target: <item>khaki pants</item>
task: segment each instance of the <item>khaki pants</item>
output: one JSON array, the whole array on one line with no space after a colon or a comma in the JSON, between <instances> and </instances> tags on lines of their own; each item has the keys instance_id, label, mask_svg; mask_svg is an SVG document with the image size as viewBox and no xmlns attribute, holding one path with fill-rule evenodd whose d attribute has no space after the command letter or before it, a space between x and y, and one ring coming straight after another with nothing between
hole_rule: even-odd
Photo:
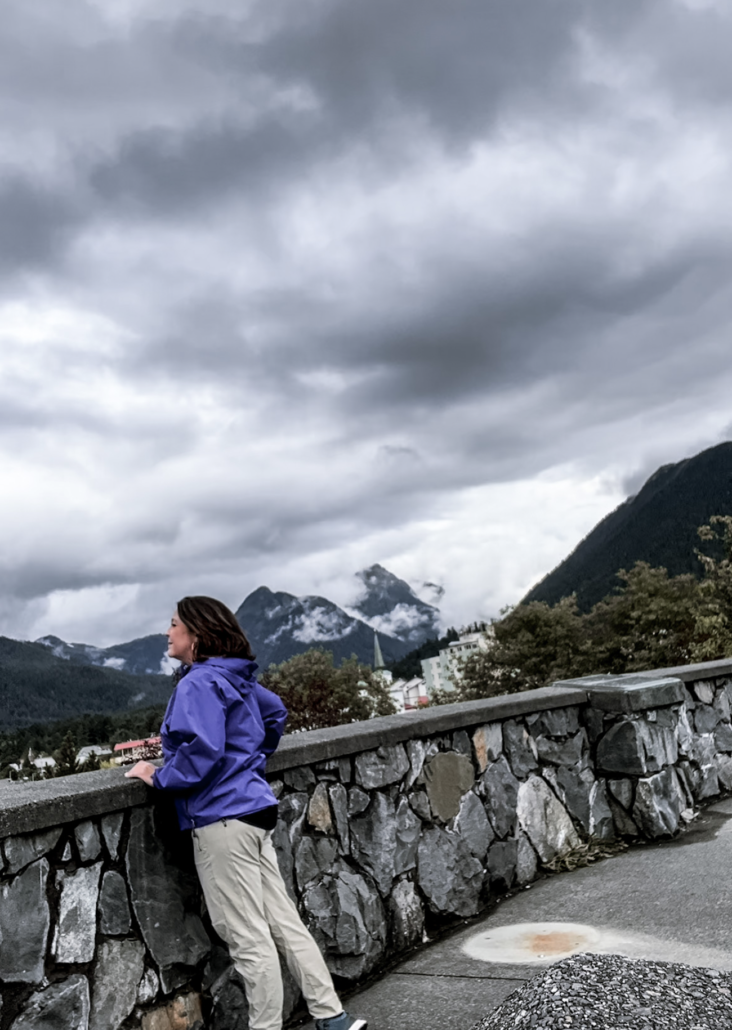
<instances>
[{"instance_id":1,"label":"khaki pants","mask_svg":"<svg viewBox=\"0 0 732 1030\"><path fill-rule=\"evenodd\" d=\"M224 820L193 830L194 851L197 870L213 927L228 946L234 965L244 979L249 1007L250 1030L282 1030L283 991L278 951L282 953L289 969L301 989L313 1018L320 1019L339 1015L343 1009L320 951L287 893L278 866L271 833L236 820Z\"/></svg>"}]
</instances>

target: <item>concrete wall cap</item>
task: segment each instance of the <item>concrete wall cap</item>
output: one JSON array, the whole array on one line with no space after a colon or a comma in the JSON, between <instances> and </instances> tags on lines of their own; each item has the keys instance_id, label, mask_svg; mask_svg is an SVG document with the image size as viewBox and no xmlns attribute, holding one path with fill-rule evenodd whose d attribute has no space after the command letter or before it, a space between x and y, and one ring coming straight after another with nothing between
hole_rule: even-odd
<instances>
[{"instance_id":1,"label":"concrete wall cap","mask_svg":"<svg viewBox=\"0 0 732 1030\"><path fill-rule=\"evenodd\" d=\"M610 712L634 712L666 706L680 702L684 699L684 685L680 677L659 677L649 674L641 676L625 676L589 677L572 681L562 681L555 685L585 690L591 707Z\"/></svg>"}]
</instances>

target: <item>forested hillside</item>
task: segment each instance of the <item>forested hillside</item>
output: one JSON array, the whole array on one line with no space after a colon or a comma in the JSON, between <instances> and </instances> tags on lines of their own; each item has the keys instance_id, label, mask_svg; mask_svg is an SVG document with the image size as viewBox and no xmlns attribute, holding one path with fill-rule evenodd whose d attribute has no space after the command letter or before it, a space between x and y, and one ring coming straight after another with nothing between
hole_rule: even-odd
<instances>
[{"instance_id":1,"label":"forested hillside","mask_svg":"<svg viewBox=\"0 0 732 1030\"><path fill-rule=\"evenodd\" d=\"M732 514L732 443L727 442L706 450L691 458L658 468L636 496L630 498L602 520L568 557L526 595L523 602L544 601L552 605L575 592L579 609L586 611L621 585L616 575L620 569L630 570L637 561L665 568L671 576L687 573L699 576L702 570L694 551L699 545L697 529L714 515Z\"/></svg>"},{"instance_id":2,"label":"forested hillside","mask_svg":"<svg viewBox=\"0 0 732 1030\"><path fill-rule=\"evenodd\" d=\"M165 703L171 692L170 677L149 675L134 676L109 668L73 663L57 657L46 646L0 637L0 729L6 730L41 722L73 717L87 713L108 713L136 707L146 707Z\"/></svg>"}]
</instances>

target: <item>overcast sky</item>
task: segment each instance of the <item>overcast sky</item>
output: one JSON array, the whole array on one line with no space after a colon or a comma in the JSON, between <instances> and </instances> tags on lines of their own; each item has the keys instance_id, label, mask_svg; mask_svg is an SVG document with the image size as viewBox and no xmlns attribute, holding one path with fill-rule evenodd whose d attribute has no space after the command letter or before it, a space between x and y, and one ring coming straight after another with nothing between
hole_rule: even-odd
<instances>
[{"instance_id":1,"label":"overcast sky","mask_svg":"<svg viewBox=\"0 0 732 1030\"><path fill-rule=\"evenodd\" d=\"M520 597L656 467L731 437L732 191L732 7L722 0L217 0L4 0L0 43L0 632L28 639L52 632L68 639L106 645L163 628L176 599L187 592L219 595L234 607L257 585L348 600L354 571L378 561L416 585L428 579L443 584L446 623L491 616Z\"/></svg>"}]
</instances>

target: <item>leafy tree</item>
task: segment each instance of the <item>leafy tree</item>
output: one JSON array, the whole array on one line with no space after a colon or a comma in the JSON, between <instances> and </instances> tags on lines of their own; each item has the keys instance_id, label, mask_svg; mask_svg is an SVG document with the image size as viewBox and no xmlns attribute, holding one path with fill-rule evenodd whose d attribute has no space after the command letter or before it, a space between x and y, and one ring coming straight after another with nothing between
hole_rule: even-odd
<instances>
[{"instance_id":1,"label":"leafy tree","mask_svg":"<svg viewBox=\"0 0 732 1030\"><path fill-rule=\"evenodd\" d=\"M702 602L700 582L689 573L670 577L665 568L654 568L644 562L639 562L629 571L621 570L618 575L623 585L618 591L597 604L583 618L589 656L595 672L621 673L686 664L693 661Z\"/></svg>"},{"instance_id":2,"label":"leafy tree","mask_svg":"<svg viewBox=\"0 0 732 1030\"><path fill-rule=\"evenodd\" d=\"M701 603L697 611L695 640L691 652L694 661L704 661L732 654L732 516L715 515L711 518L709 523L699 527L698 533L702 542L711 545L712 556L697 549L696 554L702 565L703 577L700 586Z\"/></svg>"},{"instance_id":3,"label":"leafy tree","mask_svg":"<svg viewBox=\"0 0 732 1030\"><path fill-rule=\"evenodd\" d=\"M261 677L262 685L280 695L289 712L287 728L289 732L318 728L362 720L377 715L394 714L395 708L387 687L368 665L360 664L355 656L343 661L339 668L335 667L332 653L321 649L311 649L278 665L271 665Z\"/></svg>"}]
</instances>

